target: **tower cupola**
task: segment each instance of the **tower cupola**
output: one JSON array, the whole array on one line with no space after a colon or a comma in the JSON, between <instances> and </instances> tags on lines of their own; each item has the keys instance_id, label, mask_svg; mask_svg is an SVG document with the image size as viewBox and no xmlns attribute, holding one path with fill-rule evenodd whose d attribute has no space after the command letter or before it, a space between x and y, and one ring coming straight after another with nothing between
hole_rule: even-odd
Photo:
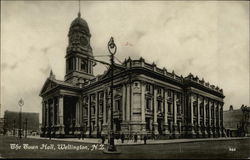
<instances>
[{"instance_id":1,"label":"tower cupola","mask_svg":"<svg viewBox=\"0 0 250 160\"><path fill-rule=\"evenodd\" d=\"M69 29L68 36L68 44L66 56L66 70L65 81L70 83L77 84L79 80L79 79L84 80L88 80L94 77L93 72L93 66L94 64L92 60L93 58L92 48L90 44L90 40L91 36L88 24L82 17L81 19L81 14L79 11L77 18L74 19L71 24Z\"/></svg>"}]
</instances>

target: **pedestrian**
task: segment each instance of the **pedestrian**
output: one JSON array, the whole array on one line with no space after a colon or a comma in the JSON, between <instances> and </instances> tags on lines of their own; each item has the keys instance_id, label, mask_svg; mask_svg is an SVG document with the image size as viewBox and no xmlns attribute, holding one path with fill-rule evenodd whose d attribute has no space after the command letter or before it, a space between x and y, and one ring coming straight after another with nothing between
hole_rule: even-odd
<instances>
[{"instance_id":1,"label":"pedestrian","mask_svg":"<svg viewBox=\"0 0 250 160\"><path fill-rule=\"evenodd\" d=\"M134 136L134 142L137 143L137 132Z\"/></svg>"},{"instance_id":2,"label":"pedestrian","mask_svg":"<svg viewBox=\"0 0 250 160\"><path fill-rule=\"evenodd\" d=\"M144 135L144 144L146 144L147 139L147 135Z\"/></svg>"},{"instance_id":3,"label":"pedestrian","mask_svg":"<svg viewBox=\"0 0 250 160\"><path fill-rule=\"evenodd\" d=\"M102 142L103 145L105 142L105 136L103 136L105 135L101 136Z\"/></svg>"},{"instance_id":4,"label":"pedestrian","mask_svg":"<svg viewBox=\"0 0 250 160\"><path fill-rule=\"evenodd\" d=\"M123 144L124 142L125 136L123 132L121 135L121 140Z\"/></svg>"},{"instance_id":5,"label":"pedestrian","mask_svg":"<svg viewBox=\"0 0 250 160\"><path fill-rule=\"evenodd\" d=\"M83 140L84 139L84 135L82 130L81 135L81 139Z\"/></svg>"}]
</instances>

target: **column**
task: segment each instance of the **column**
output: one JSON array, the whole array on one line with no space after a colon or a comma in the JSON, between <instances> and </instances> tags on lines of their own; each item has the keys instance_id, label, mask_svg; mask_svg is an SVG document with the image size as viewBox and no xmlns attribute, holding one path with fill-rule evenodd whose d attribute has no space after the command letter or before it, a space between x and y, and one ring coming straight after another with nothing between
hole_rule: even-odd
<instances>
[{"instance_id":1,"label":"column","mask_svg":"<svg viewBox=\"0 0 250 160\"><path fill-rule=\"evenodd\" d=\"M103 124L106 125L107 123L107 122L106 115L107 117L106 108L106 100L107 96L106 95L106 91L104 90L103 104L103 111L104 109L103 118Z\"/></svg>"},{"instance_id":2,"label":"column","mask_svg":"<svg viewBox=\"0 0 250 160\"><path fill-rule=\"evenodd\" d=\"M168 138L169 138L169 134L168 121L168 102L167 104L168 100L167 102L168 95L167 94L167 90L164 90L164 126L165 130L164 133L167 137Z\"/></svg>"},{"instance_id":3,"label":"column","mask_svg":"<svg viewBox=\"0 0 250 160\"><path fill-rule=\"evenodd\" d=\"M204 136L206 139L207 135L207 130L206 126L207 128L206 121L206 106L208 102L207 103L207 98L206 101L204 97L203 99L203 103L204 101L203 106L203 113L204 117L203 121L204 131Z\"/></svg>"},{"instance_id":4,"label":"column","mask_svg":"<svg viewBox=\"0 0 250 160\"><path fill-rule=\"evenodd\" d=\"M127 90L126 103L126 120L128 120L129 122L130 118L130 84L127 84L127 88L126 86Z\"/></svg>"},{"instance_id":5,"label":"column","mask_svg":"<svg viewBox=\"0 0 250 160\"><path fill-rule=\"evenodd\" d=\"M80 104L79 106L79 99L78 99L75 106L76 107L75 112L76 112L75 115L75 127L80 127L80 119L79 121L80 117L79 119L80 115L79 117L80 110L79 112L80 109L79 108Z\"/></svg>"},{"instance_id":6,"label":"column","mask_svg":"<svg viewBox=\"0 0 250 160\"><path fill-rule=\"evenodd\" d=\"M142 120L141 118L142 123L145 123L145 84L143 83L141 83L141 116Z\"/></svg>"},{"instance_id":7,"label":"column","mask_svg":"<svg viewBox=\"0 0 250 160\"><path fill-rule=\"evenodd\" d=\"M197 112L197 122L199 128L200 126L200 103L201 103L199 95L197 95L197 104L198 102L197 107L198 111Z\"/></svg>"},{"instance_id":8,"label":"column","mask_svg":"<svg viewBox=\"0 0 250 160\"><path fill-rule=\"evenodd\" d=\"M191 114L190 115L191 120L191 124L192 128L194 125L193 121L194 123L193 116L194 116L193 113L194 113L193 109L193 105L194 99L193 101L193 96L194 95L190 94L190 99L191 103L190 110Z\"/></svg>"},{"instance_id":9,"label":"column","mask_svg":"<svg viewBox=\"0 0 250 160\"><path fill-rule=\"evenodd\" d=\"M61 96L59 98L59 111L58 109L59 123L60 127L59 132L60 134L64 134L64 98L65 97Z\"/></svg>"},{"instance_id":10,"label":"column","mask_svg":"<svg viewBox=\"0 0 250 160\"><path fill-rule=\"evenodd\" d=\"M141 82L141 116L142 130L142 134L145 134L146 132L146 127L145 112L145 83L143 82Z\"/></svg>"},{"instance_id":11,"label":"column","mask_svg":"<svg viewBox=\"0 0 250 160\"><path fill-rule=\"evenodd\" d=\"M203 102L204 102L203 105L204 103L203 108L203 113L204 117L203 124L205 128L206 126L206 108L207 102L204 97Z\"/></svg>"},{"instance_id":12,"label":"column","mask_svg":"<svg viewBox=\"0 0 250 160\"><path fill-rule=\"evenodd\" d=\"M208 104L209 110L208 108L209 113L207 114L209 114L208 119L208 123L211 131L211 120L212 122L211 117L211 113L212 107L211 109L212 103L212 102L208 100Z\"/></svg>"},{"instance_id":13,"label":"column","mask_svg":"<svg viewBox=\"0 0 250 160\"><path fill-rule=\"evenodd\" d=\"M200 97L201 96L197 95L197 104L198 102L197 107L197 111L198 109L197 114L197 131L198 137L199 137L201 133L200 130L200 117L201 115L200 110L200 106L201 100L200 102Z\"/></svg>"},{"instance_id":14,"label":"column","mask_svg":"<svg viewBox=\"0 0 250 160\"><path fill-rule=\"evenodd\" d=\"M193 113L194 115L193 106L194 99L192 98L194 98L192 94L193 93L189 93L189 97L190 107L190 124L188 130L188 137L193 138L195 137L194 127L194 123L193 116L194 116Z\"/></svg>"},{"instance_id":15,"label":"column","mask_svg":"<svg viewBox=\"0 0 250 160\"><path fill-rule=\"evenodd\" d=\"M45 105L43 100L42 102L42 127L46 126L45 125Z\"/></svg>"},{"instance_id":16,"label":"column","mask_svg":"<svg viewBox=\"0 0 250 160\"><path fill-rule=\"evenodd\" d=\"M126 86L127 85L123 84L122 91L122 121L124 122L126 118L125 106L126 104Z\"/></svg>"},{"instance_id":17,"label":"column","mask_svg":"<svg viewBox=\"0 0 250 160\"><path fill-rule=\"evenodd\" d=\"M42 102L42 135L44 136L46 129L45 131L46 127L45 129L46 125L46 121L45 123L46 114L45 116L46 111L45 108L45 104L43 100Z\"/></svg>"},{"instance_id":18,"label":"column","mask_svg":"<svg viewBox=\"0 0 250 160\"><path fill-rule=\"evenodd\" d=\"M89 93L88 98L88 116L87 129L86 135L89 136L90 136L91 132L91 109L90 104L91 106L90 102L91 104L90 95Z\"/></svg>"},{"instance_id":19,"label":"column","mask_svg":"<svg viewBox=\"0 0 250 160\"><path fill-rule=\"evenodd\" d=\"M107 105L106 107L106 101L107 95L106 94L106 90L104 89L103 104L103 118L102 131L101 135L106 135L107 133L107 129L108 131L107 126L107 117L106 119L107 115L107 111L106 113L107 107L106 109Z\"/></svg>"},{"instance_id":20,"label":"column","mask_svg":"<svg viewBox=\"0 0 250 160\"><path fill-rule=\"evenodd\" d=\"M57 115L56 120L57 118L56 122L57 120L57 125L58 127L60 123L58 122L60 121L59 114L59 97L57 97L57 104L56 108L57 106L56 112L57 110Z\"/></svg>"},{"instance_id":21,"label":"column","mask_svg":"<svg viewBox=\"0 0 250 160\"><path fill-rule=\"evenodd\" d=\"M213 129L212 124L212 110L213 102L211 101L209 101L209 133L210 137L213 137L213 132L212 134Z\"/></svg>"},{"instance_id":22,"label":"column","mask_svg":"<svg viewBox=\"0 0 250 160\"><path fill-rule=\"evenodd\" d=\"M134 91L133 87L134 89L133 84L132 82L130 86L131 88L131 101L130 99L131 103L130 106L131 104L130 109L130 117L132 121L133 117L132 119L133 114L133 110L134 106L133 108L134 104L134 93L133 95Z\"/></svg>"},{"instance_id":23,"label":"column","mask_svg":"<svg viewBox=\"0 0 250 160\"><path fill-rule=\"evenodd\" d=\"M76 70L79 71L79 61L77 60L79 60L77 56L76 59Z\"/></svg>"},{"instance_id":24,"label":"column","mask_svg":"<svg viewBox=\"0 0 250 160\"><path fill-rule=\"evenodd\" d=\"M79 100L79 122L81 129L83 126L83 106L82 99L84 98L80 97L79 98L78 102Z\"/></svg>"},{"instance_id":25,"label":"column","mask_svg":"<svg viewBox=\"0 0 250 160\"><path fill-rule=\"evenodd\" d=\"M178 130L177 127L178 129L177 124L177 103L176 102L177 98L177 94L174 90L173 93L173 127L174 135L176 136L177 133L178 135Z\"/></svg>"},{"instance_id":26,"label":"column","mask_svg":"<svg viewBox=\"0 0 250 160\"><path fill-rule=\"evenodd\" d=\"M54 125L54 98L52 98L52 102L50 107L51 119L50 118L51 123L51 127L55 126Z\"/></svg>"},{"instance_id":27,"label":"column","mask_svg":"<svg viewBox=\"0 0 250 160\"><path fill-rule=\"evenodd\" d=\"M46 127L49 127L49 105L47 100L46 103Z\"/></svg>"},{"instance_id":28,"label":"column","mask_svg":"<svg viewBox=\"0 0 250 160\"><path fill-rule=\"evenodd\" d=\"M218 120L217 124L218 128L218 136L220 137L221 136L220 123L220 103L218 103L218 114L217 112L218 116Z\"/></svg>"},{"instance_id":29,"label":"column","mask_svg":"<svg viewBox=\"0 0 250 160\"><path fill-rule=\"evenodd\" d=\"M93 132L94 136L97 136L98 128L98 115L99 109L98 111L99 105L99 97L97 91L95 94L95 120L94 133Z\"/></svg>"},{"instance_id":30,"label":"column","mask_svg":"<svg viewBox=\"0 0 250 160\"><path fill-rule=\"evenodd\" d=\"M158 131L157 114L157 90L155 85L154 87L154 98L153 96L154 100L154 117L153 121L154 129L154 134L157 135L159 134Z\"/></svg>"},{"instance_id":31,"label":"column","mask_svg":"<svg viewBox=\"0 0 250 160\"><path fill-rule=\"evenodd\" d=\"M217 138L217 108L218 106L216 101L214 104L214 134Z\"/></svg>"}]
</instances>

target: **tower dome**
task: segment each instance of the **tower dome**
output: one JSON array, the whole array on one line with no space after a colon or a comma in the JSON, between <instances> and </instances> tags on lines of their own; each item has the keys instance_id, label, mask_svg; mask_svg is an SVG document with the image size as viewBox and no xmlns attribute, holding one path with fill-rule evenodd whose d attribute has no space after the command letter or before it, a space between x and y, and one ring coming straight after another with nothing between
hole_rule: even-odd
<instances>
[{"instance_id":1,"label":"tower dome","mask_svg":"<svg viewBox=\"0 0 250 160\"><path fill-rule=\"evenodd\" d=\"M90 36L90 33L88 25L86 21L82 18L81 17L80 11L78 14L78 17L73 20L70 26L69 34L70 34L74 31L79 31L83 32L88 35Z\"/></svg>"}]
</instances>

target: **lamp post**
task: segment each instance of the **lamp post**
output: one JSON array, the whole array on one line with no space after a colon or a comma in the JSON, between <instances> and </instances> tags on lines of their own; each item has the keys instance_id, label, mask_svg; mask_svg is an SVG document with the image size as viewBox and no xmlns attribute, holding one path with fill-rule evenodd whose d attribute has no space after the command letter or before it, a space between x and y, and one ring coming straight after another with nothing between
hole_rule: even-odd
<instances>
[{"instance_id":1,"label":"lamp post","mask_svg":"<svg viewBox=\"0 0 250 160\"><path fill-rule=\"evenodd\" d=\"M114 56L116 52L117 48L114 42L113 38L112 36L108 44L108 49L110 54L110 58L111 66L110 64L111 72L111 84L110 89L111 99L110 112L111 110L110 125L110 135L108 150L110 152L114 152L116 151L116 147L114 141L115 136L114 138L113 122L113 85L114 63Z\"/></svg>"},{"instance_id":2,"label":"lamp post","mask_svg":"<svg viewBox=\"0 0 250 160\"><path fill-rule=\"evenodd\" d=\"M25 122L25 138L27 138L28 130L27 132L28 119L26 117Z\"/></svg>"},{"instance_id":3,"label":"lamp post","mask_svg":"<svg viewBox=\"0 0 250 160\"><path fill-rule=\"evenodd\" d=\"M13 124L13 136L15 136L15 127L16 121L14 119Z\"/></svg>"},{"instance_id":4,"label":"lamp post","mask_svg":"<svg viewBox=\"0 0 250 160\"><path fill-rule=\"evenodd\" d=\"M21 140L22 136L22 132L21 134L22 126L21 128L22 122L22 107L24 104L24 100L23 102L22 97L18 102L19 108L20 106L19 119L19 137Z\"/></svg>"}]
</instances>

